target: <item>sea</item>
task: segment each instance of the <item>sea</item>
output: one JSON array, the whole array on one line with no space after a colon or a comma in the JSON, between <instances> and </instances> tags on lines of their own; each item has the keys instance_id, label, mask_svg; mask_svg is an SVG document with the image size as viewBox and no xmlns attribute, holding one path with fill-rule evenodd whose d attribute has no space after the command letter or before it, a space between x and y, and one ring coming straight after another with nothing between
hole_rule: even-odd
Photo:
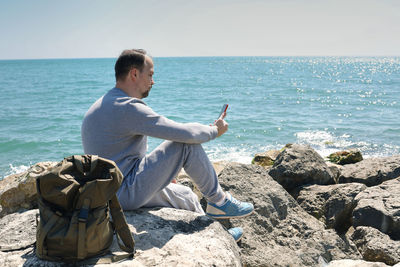
<instances>
[{"instance_id":1,"label":"sea","mask_svg":"<svg viewBox=\"0 0 400 267\"><path fill-rule=\"evenodd\" d=\"M335 151L353 148L359 149L365 158L389 156L400 153L400 57L170 57L155 57L155 84L145 101L154 111L178 122L197 122L211 125L217 117L223 104L229 104L226 120L229 124L229 132L218 138L202 145L212 161L230 161L250 163L255 154L273 149L280 149L287 143L308 144L324 157ZM68 156L83 153L80 130L82 118L92 103L115 86L114 69L115 58L91 59L0 60L0 178L26 170L29 166L42 161L59 161ZM164 140L149 138L148 151L152 150Z\"/></svg>"}]
</instances>

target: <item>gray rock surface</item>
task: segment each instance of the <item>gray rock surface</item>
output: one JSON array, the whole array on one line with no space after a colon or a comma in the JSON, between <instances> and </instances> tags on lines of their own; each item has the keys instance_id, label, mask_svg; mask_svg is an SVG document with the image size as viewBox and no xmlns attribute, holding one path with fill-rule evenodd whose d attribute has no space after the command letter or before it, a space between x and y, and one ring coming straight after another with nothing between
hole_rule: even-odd
<instances>
[{"instance_id":1,"label":"gray rock surface","mask_svg":"<svg viewBox=\"0 0 400 267\"><path fill-rule=\"evenodd\" d=\"M351 238L356 245L359 251L362 255L364 260L371 261L376 261L383 262L389 265L393 265L400 262L400 241L394 241L387 235L374 228L370 227L361 226L356 228L351 237Z\"/></svg>"},{"instance_id":2,"label":"gray rock surface","mask_svg":"<svg viewBox=\"0 0 400 267\"><path fill-rule=\"evenodd\" d=\"M310 184L318 184L322 185L335 183L334 176L322 157L313 149L307 145L302 145L294 144L289 146L279 154L272 168L270 169L269 174L280 184L287 190L290 191L299 186Z\"/></svg>"},{"instance_id":3,"label":"gray rock surface","mask_svg":"<svg viewBox=\"0 0 400 267\"><path fill-rule=\"evenodd\" d=\"M354 199L356 195L367 188L364 184L354 183L348 183L350 184L320 185L316 185L306 186L302 188L297 199L297 201L303 209L316 218L325 223L327 228L334 228L340 232L345 232L351 225L352 212L357 203Z\"/></svg>"},{"instance_id":4,"label":"gray rock surface","mask_svg":"<svg viewBox=\"0 0 400 267\"><path fill-rule=\"evenodd\" d=\"M339 178L342 166L337 164L332 163L328 161L326 161L326 163L329 169L333 175L333 178L335 182L338 182L339 180Z\"/></svg>"},{"instance_id":5,"label":"gray rock surface","mask_svg":"<svg viewBox=\"0 0 400 267\"><path fill-rule=\"evenodd\" d=\"M326 262L337 259L361 259L361 255L357 251L355 245L348 241L342 239L332 230L325 230L323 224L303 210L293 198L275 181L268 175L268 171L262 167L254 165L235 164L231 163L225 167L219 176L222 187L240 200L253 202L255 206L255 213L245 218L223 222L228 226L240 226L244 228L244 236L240 244L243 264L247 266L317 266L319 257L324 258Z\"/></svg>"},{"instance_id":6,"label":"gray rock surface","mask_svg":"<svg viewBox=\"0 0 400 267\"><path fill-rule=\"evenodd\" d=\"M387 181L379 185L368 188L357 195L355 199L357 204L353 212L353 225L356 229L357 226L371 226L390 236L393 240L400 240L400 178Z\"/></svg>"},{"instance_id":7,"label":"gray rock surface","mask_svg":"<svg viewBox=\"0 0 400 267\"><path fill-rule=\"evenodd\" d=\"M134 212L126 212L126 217L131 230L134 234L136 245L135 259L102 266L241 266L239 248L233 239L219 223L207 217L189 211L166 208L159 209L144 209ZM16 213L8 215L0 219L1 230L0 237L3 243L9 240L12 244L20 242L22 243L35 240L36 222L32 222L32 218L38 211L32 210L20 214ZM0 266L65 266L64 264L39 260L35 255L33 247L21 250L5 252L0 252ZM121 251L115 239L110 251L117 253ZM17 233L18 225L22 225L20 229L27 233Z\"/></svg>"},{"instance_id":8,"label":"gray rock surface","mask_svg":"<svg viewBox=\"0 0 400 267\"><path fill-rule=\"evenodd\" d=\"M37 209L33 210L29 210L25 212L11 214L7 215L0 219L0 250L13 250L14 248L27 247L35 242L36 238L36 215L38 214L38 210Z\"/></svg>"},{"instance_id":9,"label":"gray rock surface","mask_svg":"<svg viewBox=\"0 0 400 267\"><path fill-rule=\"evenodd\" d=\"M378 158L367 158L360 162L354 164L350 164L342 166L341 171L339 178L339 183L345 183L354 182L366 184L368 186L372 186L377 185L385 181L399 177L400 177L400 154L395 156Z\"/></svg>"}]
</instances>

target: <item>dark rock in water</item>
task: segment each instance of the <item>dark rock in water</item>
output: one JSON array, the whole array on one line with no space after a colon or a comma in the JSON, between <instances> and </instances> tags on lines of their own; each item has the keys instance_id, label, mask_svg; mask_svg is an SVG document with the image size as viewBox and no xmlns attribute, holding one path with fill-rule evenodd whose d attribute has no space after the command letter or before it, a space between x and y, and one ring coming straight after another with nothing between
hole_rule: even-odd
<instances>
[{"instance_id":1,"label":"dark rock in water","mask_svg":"<svg viewBox=\"0 0 400 267\"><path fill-rule=\"evenodd\" d=\"M366 184L368 186L372 186L380 184L385 181L393 179L400 177L400 154L395 156L378 158L367 158L360 162L353 164L346 165L342 166L340 170L339 183L347 183L354 182Z\"/></svg>"},{"instance_id":2,"label":"dark rock in water","mask_svg":"<svg viewBox=\"0 0 400 267\"><path fill-rule=\"evenodd\" d=\"M351 220L352 216L352 212L356 205L356 201L354 199L356 195L367 188L365 185L356 183L348 183L350 184L322 185L316 185L306 186L302 188L297 199L297 201L303 209L321 221L324 222L327 228L334 228L339 232L343 233L352 225Z\"/></svg>"},{"instance_id":3,"label":"dark rock in water","mask_svg":"<svg viewBox=\"0 0 400 267\"><path fill-rule=\"evenodd\" d=\"M292 144L279 154L273 166L269 172L270 175L289 192L299 186L310 184L318 184L323 185L335 183L334 176L321 156L313 149L307 145Z\"/></svg>"},{"instance_id":4,"label":"dark rock in water","mask_svg":"<svg viewBox=\"0 0 400 267\"><path fill-rule=\"evenodd\" d=\"M261 153L256 154L253 159L252 161L252 165L253 164L265 167L273 166L274 163L276 159L280 152L279 150L269 150L269 151Z\"/></svg>"},{"instance_id":5,"label":"dark rock in water","mask_svg":"<svg viewBox=\"0 0 400 267\"><path fill-rule=\"evenodd\" d=\"M134 235L136 252L134 259L103 265L108 267L117 266L222 266L241 266L239 248L227 231L217 222L208 217L190 211L167 208L159 209L143 209L136 211L124 212L129 226ZM32 222L32 218L39 210L32 210L20 214L14 213L0 218L0 247L8 241L14 245L30 243L35 240L36 224ZM36 257L33 247L28 247L20 250L0 251L0 266L10 267L19 266L44 266L48 267L63 266L72 266L59 262L53 262L41 260ZM122 252L118 245L114 235L114 242L110 249L113 253L117 254ZM15 232L19 225L21 230Z\"/></svg>"},{"instance_id":6,"label":"dark rock in water","mask_svg":"<svg viewBox=\"0 0 400 267\"><path fill-rule=\"evenodd\" d=\"M227 164L219 176L222 187L240 200L255 203L255 213L245 218L230 221L229 226L240 226L244 228L244 235L240 245L243 264L247 266L318 266L318 260L321 256L327 262L336 259L361 259L361 256L350 241L341 239L334 230L326 230L323 224L303 210L293 198L275 181L268 175L268 171L260 166L239 164Z\"/></svg>"},{"instance_id":7,"label":"dark rock in water","mask_svg":"<svg viewBox=\"0 0 400 267\"><path fill-rule=\"evenodd\" d=\"M393 180L387 181L379 185L368 188L356 196L357 205L353 211L353 227L364 226L368 226L373 227L388 235L395 240L400 240L400 178L398 178Z\"/></svg>"},{"instance_id":8,"label":"dark rock in water","mask_svg":"<svg viewBox=\"0 0 400 267\"><path fill-rule=\"evenodd\" d=\"M352 235L351 238L356 245L359 251L362 255L364 260L371 261L376 261L383 262L389 265L393 265L400 262L400 241L394 241L387 235L374 228L370 227L361 226L356 228L356 229Z\"/></svg>"},{"instance_id":9,"label":"dark rock in water","mask_svg":"<svg viewBox=\"0 0 400 267\"><path fill-rule=\"evenodd\" d=\"M351 164L359 162L363 160L363 158L361 152L357 149L349 149L351 150L346 150L333 153L328 156L328 159L332 162L340 165Z\"/></svg>"}]
</instances>

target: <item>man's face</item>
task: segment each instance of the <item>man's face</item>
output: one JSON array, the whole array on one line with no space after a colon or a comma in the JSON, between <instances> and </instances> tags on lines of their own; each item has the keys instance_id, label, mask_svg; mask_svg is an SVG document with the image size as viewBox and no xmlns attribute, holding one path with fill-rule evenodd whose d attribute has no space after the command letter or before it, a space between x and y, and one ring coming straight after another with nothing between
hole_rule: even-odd
<instances>
[{"instance_id":1,"label":"man's face","mask_svg":"<svg viewBox=\"0 0 400 267\"><path fill-rule=\"evenodd\" d=\"M153 60L150 57L146 56L146 58L144 66L142 70L143 71L138 71L137 81L139 89L139 92L143 98L147 97L149 93L154 82L153 78L154 70Z\"/></svg>"}]
</instances>

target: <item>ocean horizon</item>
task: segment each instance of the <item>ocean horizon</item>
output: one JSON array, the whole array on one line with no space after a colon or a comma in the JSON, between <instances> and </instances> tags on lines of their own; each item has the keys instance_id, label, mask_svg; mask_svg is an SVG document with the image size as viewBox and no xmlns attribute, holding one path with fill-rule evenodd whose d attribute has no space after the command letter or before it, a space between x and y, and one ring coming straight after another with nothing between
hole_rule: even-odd
<instances>
[{"instance_id":1,"label":"ocean horizon","mask_svg":"<svg viewBox=\"0 0 400 267\"><path fill-rule=\"evenodd\" d=\"M342 149L358 148L365 157L380 157L400 154L400 125L398 120L400 109L400 57L278 57L236 57L155 57L155 84L145 101L154 111L179 122L197 122L209 124L215 120L223 104L229 104L226 120L229 124L229 131L221 137L203 144L212 161L234 161L250 164L254 154L271 149L279 149L288 143L308 144L323 156ZM114 70L115 58L69 58L65 59L32 59L0 60L0 89L2 93L0 115L0 178L26 170L29 166L42 161L59 161L70 155L83 153L80 134L81 121L90 105L115 85ZM149 152L164 140L149 138Z\"/></svg>"}]
</instances>

